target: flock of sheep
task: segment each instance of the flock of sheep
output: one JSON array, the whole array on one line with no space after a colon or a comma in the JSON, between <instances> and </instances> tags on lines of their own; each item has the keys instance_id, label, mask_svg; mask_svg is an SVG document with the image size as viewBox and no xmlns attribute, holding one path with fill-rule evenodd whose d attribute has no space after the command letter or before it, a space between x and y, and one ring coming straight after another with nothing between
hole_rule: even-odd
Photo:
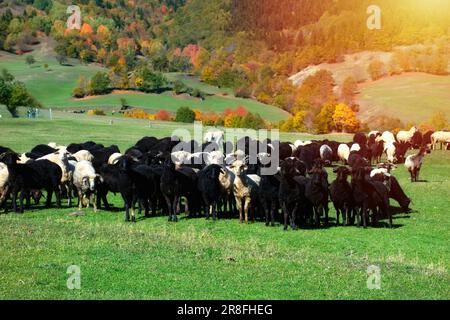
<instances>
[{"instance_id":1,"label":"flock of sheep","mask_svg":"<svg viewBox=\"0 0 450 320\"><path fill-rule=\"evenodd\" d=\"M109 192L121 194L125 208L125 221L136 221L135 206L147 216L162 213L168 215L169 221L177 221L177 216L182 210L190 217L204 215L207 219L238 214L241 222L262 218L268 225L274 225L281 211L284 228L302 226L319 226L328 223L329 201L333 203L337 213L336 223L340 224L340 215L344 226L356 223L360 226L377 225L379 219L388 218L392 227L392 215L388 199L395 199L404 210L408 211L411 200L406 196L397 180L390 172L398 163L404 163L411 176L411 181L417 181L424 157L440 144L450 149L450 132L429 132L422 134L414 127L409 131L401 131L395 136L390 132L372 132L368 134L357 133L351 143L342 143L328 140L318 141L298 141L294 143L266 140L260 141L245 137L235 142L223 141L223 131L209 132L203 144L193 141L182 141L173 136L160 139L153 137L144 137L122 154L116 145L106 147L91 141L61 146L54 143L36 146L29 152L20 155L9 148L0 146L0 208L22 212L31 206L31 200L37 205L43 195L41 191L46 190L46 207L50 207L53 193L56 197L56 207L61 208L61 198L66 198L70 208L73 194L78 197L78 207L93 205L95 211L103 206L108 210L110 206L107 197ZM326 167L340 162L341 166L334 166L336 177L330 184ZM265 169L276 161L277 169L273 174L260 174ZM406 157L406 151L417 148L417 153ZM380 161L384 153L387 160L384 164Z\"/></svg>"}]
</instances>

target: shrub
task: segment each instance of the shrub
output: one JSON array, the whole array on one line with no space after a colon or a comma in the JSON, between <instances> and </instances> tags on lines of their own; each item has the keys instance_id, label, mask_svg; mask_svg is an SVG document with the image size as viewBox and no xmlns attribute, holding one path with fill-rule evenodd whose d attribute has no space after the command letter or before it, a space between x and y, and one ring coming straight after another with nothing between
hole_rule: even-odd
<instances>
[{"instance_id":1,"label":"shrub","mask_svg":"<svg viewBox=\"0 0 450 320\"><path fill-rule=\"evenodd\" d=\"M186 93L188 89L184 84L182 81L178 80L174 82L174 86L173 89L175 93L175 94L179 95L178 94Z\"/></svg>"},{"instance_id":2,"label":"shrub","mask_svg":"<svg viewBox=\"0 0 450 320\"><path fill-rule=\"evenodd\" d=\"M142 109L134 109L132 110L126 111L124 114L124 116L128 118L141 119L146 119L153 120L151 115L147 113Z\"/></svg>"},{"instance_id":3,"label":"shrub","mask_svg":"<svg viewBox=\"0 0 450 320\"><path fill-rule=\"evenodd\" d=\"M76 98L82 98L86 96L86 94L82 87L79 87L75 88L72 92L72 96Z\"/></svg>"},{"instance_id":4,"label":"shrub","mask_svg":"<svg viewBox=\"0 0 450 320\"><path fill-rule=\"evenodd\" d=\"M177 111L175 119L176 122L191 123L193 123L195 120L196 116L195 112L188 107L180 107Z\"/></svg>"},{"instance_id":5,"label":"shrub","mask_svg":"<svg viewBox=\"0 0 450 320\"><path fill-rule=\"evenodd\" d=\"M98 116L104 116L106 115L104 111L100 109L90 109L92 110L88 110L87 114L91 116L95 115Z\"/></svg>"},{"instance_id":6,"label":"shrub","mask_svg":"<svg viewBox=\"0 0 450 320\"><path fill-rule=\"evenodd\" d=\"M89 89L88 87L89 94L93 95L97 95L106 94L110 90L110 86L111 82L107 73L103 72L97 72L91 79L89 83Z\"/></svg>"},{"instance_id":7,"label":"shrub","mask_svg":"<svg viewBox=\"0 0 450 320\"><path fill-rule=\"evenodd\" d=\"M385 65L382 61L378 60L374 60L369 64L368 68L368 72L370 76L373 81L377 80L383 77L386 73L385 69Z\"/></svg>"},{"instance_id":8,"label":"shrub","mask_svg":"<svg viewBox=\"0 0 450 320\"><path fill-rule=\"evenodd\" d=\"M161 110L156 114L155 115L155 120L165 121L169 121L171 118L170 113L165 110Z\"/></svg>"}]
</instances>

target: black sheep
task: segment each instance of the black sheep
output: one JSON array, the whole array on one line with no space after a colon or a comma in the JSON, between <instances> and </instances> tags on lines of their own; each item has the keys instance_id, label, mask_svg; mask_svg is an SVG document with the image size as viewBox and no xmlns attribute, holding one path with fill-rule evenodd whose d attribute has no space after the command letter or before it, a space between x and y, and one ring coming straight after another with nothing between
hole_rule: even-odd
<instances>
[{"instance_id":1,"label":"black sheep","mask_svg":"<svg viewBox=\"0 0 450 320\"><path fill-rule=\"evenodd\" d=\"M353 138L353 142L359 144L361 146L363 146L367 144L367 138L366 134L362 133L356 133Z\"/></svg>"},{"instance_id":2,"label":"black sheep","mask_svg":"<svg viewBox=\"0 0 450 320\"><path fill-rule=\"evenodd\" d=\"M280 177L277 175L260 175L261 177L260 185L259 190L259 194L260 202L263 208L265 215L266 227L270 224L274 227L275 214L278 210L278 205L279 201L278 198L280 186ZM267 164L264 166L268 166L271 164ZM270 213L270 218L268 217Z\"/></svg>"},{"instance_id":3,"label":"black sheep","mask_svg":"<svg viewBox=\"0 0 450 320\"><path fill-rule=\"evenodd\" d=\"M37 159L46 155L57 152L58 150L51 147L47 145L41 144L36 146L30 151L31 152L26 153L26 156L32 159Z\"/></svg>"},{"instance_id":4,"label":"black sheep","mask_svg":"<svg viewBox=\"0 0 450 320\"><path fill-rule=\"evenodd\" d=\"M16 212L24 213L24 203L23 203L25 196L29 195L32 191L44 189L47 193L46 207L50 207L53 191L56 196L56 204L59 209L61 206L60 183L62 175L61 167L47 160L32 161L32 162L25 164L18 164L19 157L17 153L8 152L0 155L0 161L4 162L8 167L9 174L9 178L8 182L10 186L9 192L12 194L13 210ZM19 192L20 192L20 210L18 210L16 200Z\"/></svg>"},{"instance_id":5,"label":"black sheep","mask_svg":"<svg viewBox=\"0 0 450 320\"><path fill-rule=\"evenodd\" d=\"M296 158L289 158L280 163L280 175L279 202L283 212L284 218L284 230L288 230L288 220L290 220L290 225L293 230L297 229L296 216L298 211L302 209L301 206L306 204L305 192L306 178L299 173L301 172L297 169L299 160Z\"/></svg>"},{"instance_id":6,"label":"black sheep","mask_svg":"<svg viewBox=\"0 0 450 320\"><path fill-rule=\"evenodd\" d=\"M328 225L328 214L329 210L328 205L328 187L327 172L320 166L315 165L312 170L308 171L310 176L307 181L305 192L306 197L312 205L314 210L315 222L316 227L320 227L320 218L324 212L325 216L325 225Z\"/></svg>"},{"instance_id":7,"label":"black sheep","mask_svg":"<svg viewBox=\"0 0 450 320\"><path fill-rule=\"evenodd\" d=\"M376 181L371 181L367 173L371 171L371 168L365 168L362 167L352 170L352 187L355 206L361 209L357 213L357 218L358 228L361 224L361 217L362 219L363 227L366 228L368 223L369 215L369 210L372 211L372 218L373 225L376 225L379 216L385 216L389 217L389 224L392 228L392 216L389 209L389 198L388 194L389 192L387 188L382 182Z\"/></svg>"},{"instance_id":8,"label":"black sheep","mask_svg":"<svg viewBox=\"0 0 450 320\"><path fill-rule=\"evenodd\" d=\"M331 183L330 188L330 196L336 211L337 218L336 219L336 225L339 225L339 220L340 214L342 214L343 224L346 227L348 217L350 217L351 212L353 209L353 204L352 189L350 184L347 179L351 172L347 167L340 167L333 170L337 175L336 180Z\"/></svg>"},{"instance_id":9,"label":"black sheep","mask_svg":"<svg viewBox=\"0 0 450 320\"><path fill-rule=\"evenodd\" d=\"M213 164L206 167L199 172L198 173L198 177L197 186L202 196L203 201L206 206L206 219L209 219L210 212L214 221L217 217L217 209L219 201L221 197L221 193L222 189L219 179L219 175L223 172L223 168L219 165Z\"/></svg>"}]
</instances>

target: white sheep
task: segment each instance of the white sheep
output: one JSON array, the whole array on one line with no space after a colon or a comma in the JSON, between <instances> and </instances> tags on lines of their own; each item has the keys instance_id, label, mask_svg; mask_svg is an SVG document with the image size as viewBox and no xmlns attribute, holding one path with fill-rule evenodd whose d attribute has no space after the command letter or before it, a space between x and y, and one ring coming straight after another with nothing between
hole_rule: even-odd
<instances>
[{"instance_id":1,"label":"white sheep","mask_svg":"<svg viewBox=\"0 0 450 320\"><path fill-rule=\"evenodd\" d=\"M204 139L205 142L213 142L217 143L221 148L224 138L224 132L219 130L214 130L216 131L210 131L205 134Z\"/></svg>"},{"instance_id":2,"label":"white sheep","mask_svg":"<svg viewBox=\"0 0 450 320\"><path fill-rule=\"evenodd\" d=\"M361 149L360 145L356 143L354 143L351 148L350 151L351 152L359 152Z\"/></svg>"},{"instance_id":3,"label":"white sheep","mask_svg":"<svg viewBox=\"0 0 450 320\"><path fill-rule=\"evenodd\" d=\"M188 164L193 156L190 152L184 151L176 151L171 153L171 159L174 164L178 166L180 166L183 164Z\"/></svg>"},{"instance_id":4,"label":"white sheep","mask_svg":"<svg viewBox=\"0 0 450 320\"><path fill-rule=\"evenodd\" d=\"M69 154L67 151L59 151L52 153L37 159L38 160L48 160L58 165L61 169L62 173L60 185L61 189L65 189L67 194L68 200L68 205L71 206L72 196L71 198L72 190L72 172L71 172L68 158Z\"/></svg>"},{"instance_id":5,"label":"white sheep","mask_svg":"<svg viewBox=\"0 0 450 320\"><path fill-rule=\"evenodd\" d=\"M408 156L405 161L405 166L409 172L411 176L411 182L417 182L418 180L421 168L424 158L427 153L430 153L430 149L426 146L423 146L420 150L418 154Z\"/></svg>"},{"instance_id":6,"label":"white sheep","mask_svg":"<svg viewBox=\"0 0 450 320\"><path fill-rule=\"evenodd\" d=\"M259 187L261 179L258 175L249 175L245 174L246 166L244 161L238 160L232 164L231 168L235 176L233 183L233 192L235 197L237 209L239 210L240 220L241 224L243 221L243 212L245 215L245 222L248 223L248 212L252 202L252 198Z\"/></svg>"},{"instance_id":7,"label":"white sheep","mask_svg":"<svg viewBox=\"0 0 450 320\"><path fill-rule=\"evenodd\" d=\"M114 153L109 157L108 162L108 164L113 165L117 164L117 163L119 160L123 155L120 153Z\"/></svg>"},{"instance_id":8,"label":"white sheep","mask_svg":"<svg viewBox=\"0 0 450 320\"><path fill-rule=\"evenodd\" d=\"M396 137L398 142L402 142L406 143L407 142L411 142L412 139L414 135L418 130L414 125L409 131L400 131L398 132Z\"/></svg>"},{"instance_id":9,"label":"white sheep","mask_svg":"<svg viewBox=\"0 0 450 320\"><path fill-rule=\"evenodd\" d=\"M348 145L346 144L340 144L337 151L339 159L345 164L348 160L350 153L350 149Z\"/></svg>"},{"instance_id":10,"label":"white sheep","mask_svg":"<svg viewBox=\"0 0 450 320\"><path fill-rule=\"evenodd\" d=\"M95 213L97 211L95 195L96 184L98 181L102 182L102 179L100 175L96 174L95 170L91 162L83 160L75 164L75 169L73 175L73 185L77 188L79 201L79 210L81 210L87 195L90 195L86 202L86 207L89 208L89 203L92 201Z\"/></svg>"},{"instance_id":11,"label":"white sheep","mask_svg":"<svg viewBox=\"0 0 450 320\"><path fill-rule=\"evenodd\" d=\"M384 152L386 153L387 158L388 162L393 163L395 162L396 158L395 159L396 148L394 144L392 143L387 143L389 144L385 144Z\"/></svg>"},{"instance_id":12,"label":"white sheep","mask_svg":"<svg viewBox=\"0 0 450 320\"><path fill-rule=\"evenodd\" d=\"M397 141L396 140L394 134L388 131L384 131L383 134L375 139L376 142L383 141L384 143L384 147L386 150L386 147L388 144L392 144Z\"/></svg>"},{"instance_id":13,"label":"white sheep","mask_svg":"<svg viewBox=\"0 0 450 320\"><path fill-rule=\"evenodd\" d=\"M436 144L439 143L441 144L441 151L442 149L444 144L450 141L450 132L444 131L439 131L434 133L433 133L431 137L432 149L432 150L436 150Z\"/></svg>"},{"instance_id":14,"label":"white sheep","mask_svg":"<svg viewBox=\"0 0 450 320\"><path fill-rule=\"evenodd\" d=\"M6 197L6 196L8 189L7 183L9 178L9 173L7 165L1 162L0 163L0 205L2 205Z\"/></svg>"},{"instance_id":15,"label":"white sheep","mask_svg":"<svg viewBox=\"0 0 450 320\"><path fill-rule=\"evenodd\" d=\"M89 151L85 150L81 150L71 155L79 162L83 160L92 162L92 161L94 158L92 154Z\"/></svg>"}]
</instances>

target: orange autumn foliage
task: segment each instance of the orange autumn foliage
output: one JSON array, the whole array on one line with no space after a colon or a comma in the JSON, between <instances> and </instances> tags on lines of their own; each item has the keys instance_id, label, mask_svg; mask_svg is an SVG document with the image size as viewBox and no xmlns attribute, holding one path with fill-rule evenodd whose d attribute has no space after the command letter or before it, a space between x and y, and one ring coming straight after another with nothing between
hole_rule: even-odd
<instances>
[{"instance_id":1,"label":"orange autumn foliage","mask_svg":"<svg viewBox=\"0 0 450 320\"><path fill-rule=\"evenodd\" d=\"M88 23L84 23L81 28L80 33L80 34L85 35L92 34L93 32L92 28Z\"/></svg>"}]
</instances>

